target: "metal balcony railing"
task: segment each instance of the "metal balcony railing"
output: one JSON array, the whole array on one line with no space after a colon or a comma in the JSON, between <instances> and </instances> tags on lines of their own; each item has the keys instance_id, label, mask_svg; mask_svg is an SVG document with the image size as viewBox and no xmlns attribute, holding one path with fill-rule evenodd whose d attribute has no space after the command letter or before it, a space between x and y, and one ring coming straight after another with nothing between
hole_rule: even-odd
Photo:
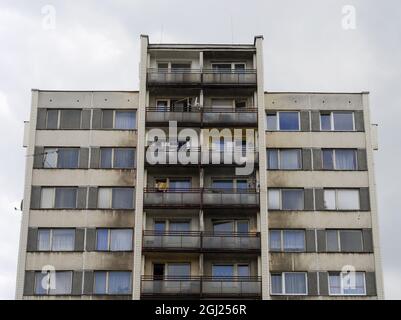
<instances>
[{"instance_id":1,"label":"metal balcony railing","mask_svg":"<svg viewBox=\"0 0 401 320\"><path fill-rule=\"evenodd\" d=\"M256 189L251 188L245 189L237 189L215 188L204 188L202 196L202 205L206 207L209 206L213 207L230 206L242 206L253 207L259 205L259 194Z\"/></svg>"},{"instance_id":2,"label":"metal balcony railing","mask_svg":"<svg viewBox=\"0 0 401 320\"><path fill-rule=\"evenodd\" d=\"M261 296L261 277L222 277L200 276L169 276L142 276L141 285L141 292L142 296L154 297L163 296L190 296L199 298L202 297L223 297L246 298L253 297L257 298Z\"/></svg>"},{"instance_id":3,"label":"metal balcony railing","mask_svg":"<svg viewBox=\"0 0 401 320\"><path fill-rule=\"evenodd\" d=\"M148 188L144 188L144 205L147 207L199 207L201 202L201 189L198 188L172 189Z\"/></svg>"},{"instance_id":4,"label":"metal balcony railing","mask_svg":"<svg viewBox=\"0 0 401 320\"><path fill-rule=\"evenodd\" d=\"M260 233L249 233L219 232L197 231L174 231L162 232L151 230L145 230L143 233L143 247L144 251L197 251L212 252L235 251L243 251L250 253L260 250Z\"/></svg>"}]
</instances>

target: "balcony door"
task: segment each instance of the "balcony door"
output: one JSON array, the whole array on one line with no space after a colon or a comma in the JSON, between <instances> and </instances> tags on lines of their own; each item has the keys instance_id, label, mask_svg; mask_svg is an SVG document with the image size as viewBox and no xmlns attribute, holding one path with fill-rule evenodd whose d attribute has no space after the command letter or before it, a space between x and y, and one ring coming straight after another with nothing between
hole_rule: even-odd
<instances>
[{"instance_id":1,"label":"balcony door","mask_svg":"<svg viewBox=\"0 0 401 320\"><path fill-rule=\"evenodd\" d=\"M186 180L180 179L170 179L169 184L169 189L176 190L187 190L191 188L191 183L190 179L184 179Z\"/></svg>"}]
</instances>

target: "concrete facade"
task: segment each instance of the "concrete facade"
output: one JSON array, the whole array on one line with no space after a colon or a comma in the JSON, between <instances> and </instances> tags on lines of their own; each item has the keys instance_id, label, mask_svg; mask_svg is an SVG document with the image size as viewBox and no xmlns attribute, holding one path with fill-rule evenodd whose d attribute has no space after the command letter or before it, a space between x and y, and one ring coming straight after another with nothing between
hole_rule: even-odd
<instances>
[{"instance_id":1,"label":"concrete facade","mask_svg":"<svg viewBox=\"0 0 401 320\"><path fill-rule=\"evenodd\" d=\"M264 91L263 37L256 36L253 44L232 45L152 44L146 35L140 38L139 91L125 92L32 90L31 113L24 140L27 152L16 295L16 299L136 299L184 298L287 299L384 299L378 228L373 152L376 148L376 130L369 121L369 93L277 93ZM185 141L188 151L200 154L214 144L203 135L208 129L250 129L257 133L251 152L257 157L252 174L238 175L235 165L220 162L213 164L194 163L185 165L179 163L151 164L147 152L152 130L160 129L168 135L169 120L177 120L178 132L190 128L200 136L197 148ZM43 275L50 284L59 274L66 277L58 289L39 287ZM285 151L297 154L297 167L285 168ZM343 277L356 276L354 287L348 287ZM352 163L341 158L341 152L354 155ZM57 231L73 234L73 241L64 235L57 237ZM302 199L286 198L287 193L293 196L302 194ZM329 121L330 130L323 129L323 121ZM129 161L130 166L118 165L119 161ZM132 150L133 158L123 158ZM297 128L284 129L289 123ZM343 122L352 128L342 129Z\"/></svg>"}]
</instances>

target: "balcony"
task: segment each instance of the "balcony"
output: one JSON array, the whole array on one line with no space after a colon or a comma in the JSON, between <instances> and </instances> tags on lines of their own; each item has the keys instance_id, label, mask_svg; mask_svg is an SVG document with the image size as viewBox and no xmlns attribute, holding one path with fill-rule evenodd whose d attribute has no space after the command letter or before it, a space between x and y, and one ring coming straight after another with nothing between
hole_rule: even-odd
<instances>
[{"instance_id":1,"label":"balcony","mask_svg":"<svg viewBox=\"0 0 401 320\"><path fill-rule=\"evenodd\" d=\"M201 190L199 189L187 188L189 189L170 189L148 188L144 188L144 208L155 208L160 207L177 208L200 207L201 199Z\"/></svg>"},{"instance_id":2,"label":"balcony","mask_svg":"<svg viewBox=\"0 0 401 320\"><path fill-rule=\"evenodd\" d=\"M215 69L203 69L202 78L202 83L205 85L236 85L255 86L257 82L256 69L231 70L230 69L226 70L222 69L219 70Z\"/></svg>"},{"instance_id":3,"label":"balcony","mask_svg":"<svg viewBox=\"0 0 401 320\"><path fill-rule=\"evenodd\" d=\"M261 298L261 277L206 277L184 277L169 277L165 276L160 278L151 276L142 276L141 287L141 294L143 298L158 298L163 297L199 298Z\"/></svg>"},{"instance_id":4,"label":"balcony","mask_svg":"<svg viewBox=\"0 0 401 320\"><path fill-rule=\"evenodd\" d=\"M192 108L188 111L181 110L181 111L174 109L174 110L155 108L157 107L147 107L146 110L146 121L147 125L154 125L167 124L171 121L176 121L178 125L195 126L199 126L201 122L202 115L199 108Z\"/></svg>"},{"instance_id":5,"label":"balcony","mask_svg":"<svg viewBox=\"0 0 401 320\"><path fill-rule=\"evenodd\" d=\"M260 233L221 233L192 231L182 232L177 231L161 232L150 230L143 231L143 250L150 252L162 252L166 251L185 252L189 251L206 252L233 252L254 253L260 251Z\"/></svg>"},{"instance_id":6,"label":"balcony","mask_svg":"<svg viewBox=\"0 0 401 320\"><path fill-rule=\"evenodd\" d=\"M259 195L256 189L234 189L212 188L203 189L202 202L202 206L207 207L255 207L259 206Z\"/></svg>"},{"instance_id":7,"label":"balcony","mask_svg":"<svg viewBox=\"0 0 401 320\"><path fill-rule=\"evenodd\" d=\"M229 125L231 127L236 126L241 127L245 127L249 126L256 127L257 125L257 107L237 108L224 108L210 107L206 107L202 109L202 122L203 126L225 126Z\"/></svg>"},{"instance_id":8,"label":"balcony","mask_svg":"<svg viewBox=\"0 0 401 320\"><path fill-rule=\"evenodd\" d=\"M147 73L147 81L148 85L197 85L201 84L202 76L200 69L190 69L184 68L174 69L152 68L148 68Z\"/></svg>"}]
</instances>

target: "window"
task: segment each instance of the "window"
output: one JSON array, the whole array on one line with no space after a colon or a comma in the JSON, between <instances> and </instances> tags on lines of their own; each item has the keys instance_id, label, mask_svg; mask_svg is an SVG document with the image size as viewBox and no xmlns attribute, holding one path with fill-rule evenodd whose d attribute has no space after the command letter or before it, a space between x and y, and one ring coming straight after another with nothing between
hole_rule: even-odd
<instances>
[{"instance_id":1,"label":"window","mask_svg":"<svg viewBox=\"0 0 401 320\"><path fill-rule=\"evenodd\" d=\"M301 151L300 149L269 149L267 152L268 165L268 169L273 170L298 170L302 168Z\"/></svg>"},{"instance_id":2,"label":"window","mask_svg":"<svg viewBox=\"0 0 401 320\"><path fill-rule=\"evenodd\" d=\"M331 272L329 275L329 295L366 295L366 291L365 274L364 272L336 272L338 273Z\"/></svg>"},{"instance_id":3,"label":"window","mask_svg":"<svg viewBox=\"0 0 401 320\"><path fill-rule=\"evenodd\" d=\"M115 129L124 130L131 130L136 128L136 112L134 111L115 111L115 123L114 127Z\"/></svg>"},{"instance_id":4,"label":"window","mask_svg":"<svg viewBox=\"0 0 401 320\"><path fill-rule=\"evenodd\" d=\"M97 294L123 295L131 293L131 272L123 271L108 271L110 272L102 271L96 271L94 274L94 293Z\"/></svg>"},{"instance_id":5,"label":"window","mask_svg":"<svg viewBox=\"0 0 401 320\"><path fill-rule=\"evenodd\" d=\"M50 110L47 110L46 124L46 128L49 129L58 129L59 123L59 110L54 110L48 109Z\"/></svg>"},{"instance_id":6,"label":"window","mask_svg":"<svg viewBox=\"0 0 401 320\"><path fill-rule=\"evenodd\" d=\"M270 249L276 251L300 252L305 251L305 230L270 230L269 237Z\"/></svg>"},{"instance_id":7,"label":"window","mask_svg":"<svg viewBox=\"0 0 401 320\"><path fill-rule=\"evenodd\" d=\"M363 252L363 236L361 230L326 230L326 243L327 251L332 252Z\"/></svg>"},{"instance_id":8,"label":"window","mask_svg":"<svg viewBox=\"0 0 401 320\"><path fill-rule=\"evenodd\" d=\"M96 250L101 251L132 251L132 236L133 232L132 229L96 229Z\"/></svg>"},{"instance_id":9,"label":"window","mask_svg":"<svg viewBox=\"0 0 401 320\"><path fill-rule=\"evenodd\" d=\"M320 114L320 122L322 131L354 131L354 116L353 112L325 112Z\"/></svg>"},{"instance_id":10,"label":"window","mask_svg":"<svg viewBox=\"0 0 401 320\"><path fill-rule=\"evenodd\" d=\"M360 206L359 201L359 189L325 189L324 192L324 205L326 210L359 210Z\"/></svg>"},{"instance_id":11,"label":"window","mask_svg":"<svg viewBox=\"0 0 401 320\"><path fill-rule=\"evenodd\" d=\"M269 209L276 210L304 210L304 191L301 189L270 189L268 192L268 203Z\"/></svg>"},{"instance_id":12,"label":"window","mask_svg":"<svg viewBox=\"0 0 401 320\"><path fill-rule=\"evenodd\" d=\"M221 63L212 63L212 69L216 72L236 72L240 73L244 72L246 68L246 64L241 62L233 62L235 63L229 62L223 62Z\"/></svg>"},{"instance_id":13,"label":"window","mask_svg":"<svg viewBox=\"0 0 401 320\"><path fill-rule=\"evenodd\" d=\"M74 251L75 235L75 229L38 229L38 241L37 246L39 251Z\"/></svg>"},{"instance_id":14,"label":"window","mask_svg":"<svg viewBox=\"0 0 401 320\"><path fill-rule=\"evenodd\" d=\"M77 189L75 188L56 188L55 191L55 208L76 208L76 197Z\"/></svg>"},{"instance_id":15,"label":"window","mask_svg":"<svg viewBox=\"0 0 401 320\"><path fill-rule=\"evenodd\" d=\"M249 221L245 220L215 220L217 221L213 221L213 232L218 233L231 233L235 232L240 233L248 233L249 231Z\"/></svg>"},{"instance_id":16,"label":"window","mask_svg":"<svg viewBox=\"0 0 401 320\"><path fill-rule=\"evenodd\" d=\"M80 129L81 125L81 110L77 110L69 109L67 110L60 110L60 129Z\"/></svg>"},{"instance_id":17,"label":"window","mask_svg":"<svg viewBox=\"0 0 401 320\"><path fill-rule=\"evenodd\" d=\"M131 148L101 148L100 154L100 168L112 168L125 169L134 168L135 158L135 149Z\"/></svg>"},{"instance_id":18,"label":"window","mask_svg":"<svg viewBox=\"0 0 401 320\"><path fill-rule=\"evenodd\" d=\"M274 131L278 130L283 131L299 131L300 129L299 112L287 111L285 112L277 112L267 113L266 126L268 131Z\"/></svg>"},{"instance_id":19,"label":"window","mask_svg":"<svg viewBox=\"0 0 401 320\"><path fill-rule=\"evenodd\" d=\"M132 188L98 188L98 208L105 209L134 209L133 198L134 189Z\"/></svg>"},{"instance_id":20,"label":"window","mask_svg":"<svg viewBox=\"0 0 401 320\"><path fill-rule=\"evenodd\" d=\"M275 273L271 274L271 294L284 295L307 295L307 276L305 272L285 272L283 273Z\"/></svg>"},{"instance_id":21,"label":"window","mask_svg":"<svg viewBox=\"0 0 401 320\"><path fill-rule=\"evenodd\" d=\"M43 187L45 188L41 188L41 201L40 208L45 209L55 208L54 207L54 200L55 188L49 188Z\"/></svg>"},{"instance_id":22,"label":"window","mask_svg":"<svg viewBox=\"0 0 401 320\"><path fill-rule=\"evenodd\" d=\"M44 273L40 272L36 272L35 277L35 295L67 295L71 294L72 284L72 271L58 271L56 272L46 272Z\"/></svg>"},{"instance_id":23,"label":"window","mask_svg":"<svg viewBox=\"0 0 401 320\"><path fill-rule=\"evenodd\" d=\"M167 266L166 271L167 269L167 276L172 277L189 277L190 275L190 264L186 263L168 263Z\"/></svg>"},{"instance_id":24,"label":"window","mask_svg":"<svg viewBox=\"0 0 401 320\"><path fill-rule=\"evenodd\" d=\"M236 277L249 277L250 275L250 266L247 264L215 264L213 265L212 266L212 277L215 278L222 278L224 279Z\"/></svg>"},{"instance_id":25,"label":"window","mask_svg":"<svg viewBox=\"0 0 401 320\"><path fill-rule=\"evenodd\" d=\"M169 189L177 190L181 189L186 190L191 188L191 181L189 180L181 180L183 179L178 180L170 179L169 182Z\"/></svg>"},{"instance_id":26,"label":"window","mask_svg":"<svg viewBox=\"0 0 401 320\"><path fill-rule=\"evenodd\" d=\"M237 179L239 180L233 179L213 179L212 182L212 188L215 189L231 190L235 190L238 192L245 192L250 189L250 184L247 180L243 180Z\"/></svg>"},{"instance_id":27,"label":"window","mask_svg":"<svg viewBox=\"0 0 401 320\"><path fill-rule=\"evenodd\" d=\"M79 156L79 148L45 148L44 153L44 168L62 168L60 169L69 168L78 168Z\"/></svg>"},{"instance_id":28,"label":"window","mask_svg":"<svg viewBox=\"0 0 401 320\"><path fill-rule=\"evenodd\" d=\"M356 157L356 150L350 149L323 149L322 152L323 165L323 169L328 170L356 170L357 166Z\"/></svg>"},{"instance_id":29,"label":"window","mask_svg":"<svg viewBox=\"0 0 401 320\"><path fill-rule=\"evenodd\" d=\"M46 168L57 168L58 149L56 148L45 148L44 150L44 154L43 167Z\"/></svg>"}]
</instances>

